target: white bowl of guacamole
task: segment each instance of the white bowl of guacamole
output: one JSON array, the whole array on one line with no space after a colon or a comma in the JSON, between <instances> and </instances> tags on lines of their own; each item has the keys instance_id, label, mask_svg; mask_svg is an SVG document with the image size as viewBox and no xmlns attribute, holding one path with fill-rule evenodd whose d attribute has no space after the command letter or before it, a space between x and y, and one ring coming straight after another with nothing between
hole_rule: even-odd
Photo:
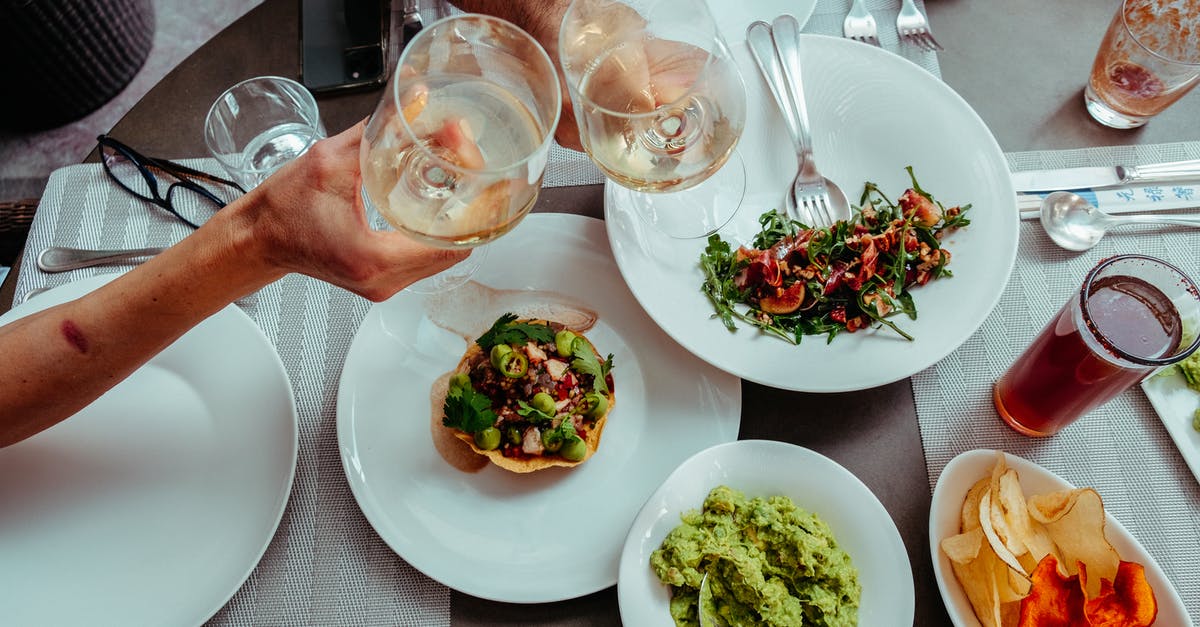
<instances>
[{"instance_id":1,"label":"white bowl of guacamole","mask_svg":"<svg viewBox=\"0 0 1200 627\"><path fill-rule=\"evenodd\" d=\"M698 535L724 532L710 515L709 525L694 515L689 517L690 526L673 535L667 551L658 551L672 531L683 524L683 514L700 511L714 489L724 485L732 491L718 491L718 503L733 503L738 492L746 496L746 503L762 498L756 505L777 519L782 511L790 526L800 529L821 545L815 552L830 558L817 577L826 583L829 595L840 599L834 611L813 613L810 608L804 621L791 624L847 624L848 620L864 626L911 624L914 612L914 588L910 563L897 528L880 502L861 481L837 463L811 450L782 442L749 440L718 445L700 452L680 465L648 500L632 524L622 552L618 578L619 605L624 625L675 627L671 606L671 588L662 582L655 570L678 582L695 577L685 564L696 564L687 553L698 549ZM809 600L793 598L784 602L802 608ZM731 554L738 552L739 535L730 544ZM762 586L761 581L738 581L737 585ZM800 514L788 511L792 504L800 510Z\"/></svg>"}]
</instances>

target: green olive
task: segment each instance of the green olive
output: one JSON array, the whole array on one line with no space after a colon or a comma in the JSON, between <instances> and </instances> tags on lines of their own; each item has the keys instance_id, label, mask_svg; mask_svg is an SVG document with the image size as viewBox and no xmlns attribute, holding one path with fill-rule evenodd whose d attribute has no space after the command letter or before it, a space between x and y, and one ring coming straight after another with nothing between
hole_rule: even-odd
<instances>
[{"instance_id":1,"label":"green olive","mask_svg":"<svg viewBox=\"0 0 1200 627\"><path fill-rule=\"evenodd\" d=\"M519 378L525 375L528 369L528 359L522 352L510 350L500 358L498 369L503 375L509 378Z\"/></svg>"},{"instance_id":2,"label":"green olive","mask_svg":"<svg viewBox=\"0 0 1200 627\"><path fill-rule=\"evenodd\" d=\"M547 429L542 431L541 438L543 446L548 452L558 452L563 445L564 441L562 432L557 429Z\"/></svg>"},{"instance_id":3,"label":"green olive","mask_svg":"<svg viewBox=\"0 0 1200 627\"><path fill-rule=\"evenodd\" d=\"M472 388L471 382L469 377L466 373L460 372L456 372L450 377L448 385L450 391L459 390L465 388Z\"/></svg>"},{"instance_id":4,"label":"green olive","mask_svg":"<svg viewBox=\"0 0 1200 627\"><path fill-rule=\"evenodd\" d=\"M608 408L608 399L606 395L601 394L594 392L587 392L584 396L580 406L581 413L591 418L597 418L605 414Z\"/></svg>"},{"instance_id":5,"label":"green olive","mask_svg":"<svg viewBox=\"0 0 1200 627\"><path fill-rule=\"evenodd\" d=\"M544 392L539 392L532 397L530 405L535 409L550 416L554 416L557 410L557 406L553 397Z\"/></svg>"},{"instance_id":6,"label":"green olive","mask_svg":"<svg viewBox=\"0 0 1200 627\"><path fill-rule=\"evenodd\" d=\"M506 344L496 344L491 350L489 356L490 361L493 367L500 371L501 368L501 359L507 354L512 353L512 348Z\"/></svg>"},{"instance_id":7,"label":"green olive","mask_svg":"<svg viewBox=\"0 0 1200 627\"><path fill-rule=\"evenodd\" d=\"M577 337L574 333L568 330L563 330L556 333L555 338L556 349L559 357L571 357L573 342Z\"/></svg>"},{"instance_id":8,"label":"green olive","mask_svg":"<svg viewBox=\"0 0 1200 627\"><path fill-rule=\"evenodd\" d=\"M575 462L583 460L587 453L587 446L585 441L577 435L569 435L563 442L559 451L560 456L569 461Z\"/></svg>"},{"instance_id":9,"label":"green olive","mask_svg":"<svg viewBox=\"0 0 1200 627\"><path fill-rule=\"evenodd\" d=\"M505 437L508 443L512 445L520 445L522 442L522 432L515 426L508 426L505 431Z\"/></svg>"},{"instance_id":10,"label":"green olive","mask_svg":"<svg viewBox=\"0 0 1200 627\"><path fill-rule=\"evenodd\" d=\"M473 437L475 443L478 448L485 450L491 450L495 449L500 445L501 435L499 429L492 427L488 427L475 433Z\"/></svg>"}]
</instances>

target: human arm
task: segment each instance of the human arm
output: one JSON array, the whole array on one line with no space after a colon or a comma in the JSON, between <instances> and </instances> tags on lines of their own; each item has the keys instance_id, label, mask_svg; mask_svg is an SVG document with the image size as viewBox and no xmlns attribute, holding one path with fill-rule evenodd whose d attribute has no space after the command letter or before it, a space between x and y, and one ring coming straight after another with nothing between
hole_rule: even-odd
<instances>
[{"instance_id":1,"label":"human arm","mask_svg":"<svg viewBox=\"0 0 1200 627\"><path fill-rule=\"evenodd\" d=\"M467 253L425 247L399 233L370 230L359 196L358 150L362 124L320 143L251 192L218 212L207 224L175 246L88 295L0 327L0 446L16 443L67 418L118 383L192 327L236 300L294 271L340 286L377 302L387 298L414 281L451 266Z\"/></svg>"}]
</instances>

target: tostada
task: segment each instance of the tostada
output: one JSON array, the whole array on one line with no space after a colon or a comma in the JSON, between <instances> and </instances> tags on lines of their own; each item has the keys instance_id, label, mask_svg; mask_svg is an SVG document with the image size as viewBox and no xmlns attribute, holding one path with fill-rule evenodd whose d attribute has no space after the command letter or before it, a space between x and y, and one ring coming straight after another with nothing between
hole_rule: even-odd
<instances>
[{"instance_id":1,"label":"tostada","mask_svg":"<svg viewBox=\"0 0 1200 627\"><path fill-rule=\"evenodd\" d=\"M526 473L553 466L576 466L596 452L606 420L615 403L611 354L603 360L589 339L553 321L522 319L511 313L502 316L470 346L449 381L442 422L455 436L500 467L513 472Z\"/></svg>"}]
</instances>

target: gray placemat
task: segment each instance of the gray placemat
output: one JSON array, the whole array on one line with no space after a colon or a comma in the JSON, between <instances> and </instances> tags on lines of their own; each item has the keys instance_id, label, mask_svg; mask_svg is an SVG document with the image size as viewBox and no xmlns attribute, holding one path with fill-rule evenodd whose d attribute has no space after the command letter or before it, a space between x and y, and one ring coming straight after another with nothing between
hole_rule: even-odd
<instances>
[{"instance_id":1,"label":"gray placemat","mask_svg":"<svg viewBox=\"0 0 1200 627\"><path fill-rule=\"evenodd\" d=\"M1200 542L1200 483L1192 476L1140 387L1129 390L1051 438L1026 438L1001 423L992 403L992 385L1080 285L1085 274L1102 258L1121 253L1138 252L1168 260L1193 278L1200 279L1200 236L1196 231L1147 229L1115 231L1089 252L1073 253L1060 249L1049 240L1037 221L1022 221L1016 264L998 307L965 344L941 362L911 378L931 488L944 467L955 455L976 448L999 448L1041 464L1078 486L1095 486L1107 508L1140 541L1167 573L1195 620L1200 622L1200 562L1195 555ZM1200 158L1200 141L1171 144L1014 153L1007 155L1012 170L1094 165L1136 164Z\"/></svg>"}]
</instances>

